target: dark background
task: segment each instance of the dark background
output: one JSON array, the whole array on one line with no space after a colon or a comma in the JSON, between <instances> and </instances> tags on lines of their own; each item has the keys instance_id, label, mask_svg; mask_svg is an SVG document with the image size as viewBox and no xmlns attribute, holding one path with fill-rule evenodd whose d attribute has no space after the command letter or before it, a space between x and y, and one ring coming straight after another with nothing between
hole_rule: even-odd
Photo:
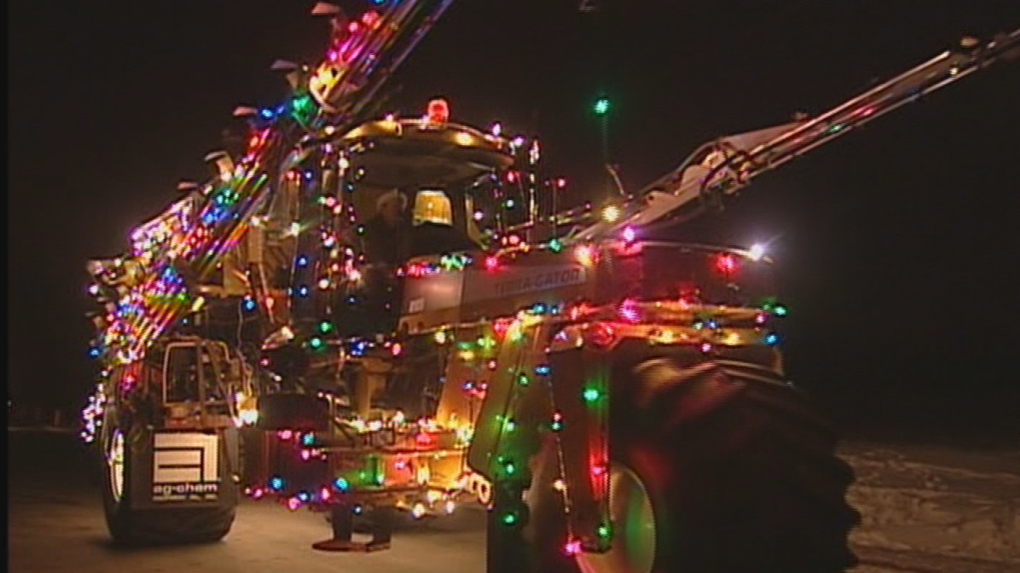
<instances>
[{"instance_id":1,"label":"dark background","mask_svg":"<svg viewBox=\"0 0 1020 573\"><path fill-rule=\"evenodd\" d=\"M678 239L713 239L741 246L770 239L790 313L786 321L787 366L792 380L816 394L843 426L855 433L882 431L935 440L971 435L1020 438L1020 211L1020 62L1011 62L966 78L760 179L724 212L678 230ZM797 110L815 114L938 53L965 34L983 37L1020 27L1020 3L1013 1L848 0L745 2L595 0L599 13L581 13L578 0L459 0L393 78L388 110L417 116L432 96L448 97L454 120L484 126L500 119L507 128L541 136L546 170L569 179L574 196L605 197L599 125L590 105L602 93L611 98L610 148L627 187L633 190L670 169L701 143L714 137L783 123ZM314 2L274 0L203 2L17 2L9 3L9 102L8 391L17 407L79 408L92 383L95 366L87 356L86 259L125 251L128 231L175 198L179 179L204 180L209 172L201 157L222 145L223 128L244 129L229 116L235 105L274 105L284 94L283 80L267 69L276 58L317 63L327 43L327 23L307 16ZM340 2L351 9L368 3Z\"/></svg>"}]
</instances>

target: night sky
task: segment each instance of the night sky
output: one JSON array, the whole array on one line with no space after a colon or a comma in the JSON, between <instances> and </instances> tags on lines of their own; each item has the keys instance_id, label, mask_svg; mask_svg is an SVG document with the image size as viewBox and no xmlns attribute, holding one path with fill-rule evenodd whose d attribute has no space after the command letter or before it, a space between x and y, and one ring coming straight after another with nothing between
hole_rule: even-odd
<instances>
[{"instance_id":1,"label":"night sky","mask_svg":"<svg viewBox=\"0 0 1020 573\"><path fill-rule=\"evenodd\" d=\"M721 213L676 230L677 239L712 239L743 246L770 239L789 313L784 330L789 374L794 381L863 418L906 408L931 425L952 418L960 427L1020 423L1020 60L972 75L759 179ZM595 0L601 12L581 13L578 0L458 0L392 79L384 109L417 116L434 95L449 99L454 120L484 127L499 119L509 131L540 135L547 173L567 176L574 195L603 199L599 126L590 105L601 94L611 98L610 149L627 187L634 190L667 171L707 139L785 122L797 111L816 114L935 55L965 34L983 37L1020 27L1020 3L1013 1L848 0L744 2ZM86 260L126 251L128 231L175 198L179 179L204 180L210 173L202 157L223 145L223 129L244 130L230 115L235 105L272 105L285 95L283 78L268 70L275 58L316 63L327 45L327 22L307 15L315 2L272 0L197 2L41 2L17 0L9 5L9 391L15 401L71 408L82 404L96 367L86 355L89 337Z\"/></svg>"}]
</instances>

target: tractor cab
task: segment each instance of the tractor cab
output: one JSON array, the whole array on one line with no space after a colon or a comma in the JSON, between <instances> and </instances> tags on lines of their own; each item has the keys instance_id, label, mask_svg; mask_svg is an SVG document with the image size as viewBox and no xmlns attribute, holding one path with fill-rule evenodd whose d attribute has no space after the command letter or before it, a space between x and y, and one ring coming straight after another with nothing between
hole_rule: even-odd
<instances>
[{"instance_id":1,"label":"tractor cab","mask_svg":"<svg viewBox=\"0 0 1020 573\"><path fill-rule=\"evenodd\" d=\"M389 118L362 124L341 137L340 141L348 153L349 170L355 191L349 195L357 223L346 235L346 243L363 256L358 281L340 295L359 310L346 310L340 328L348 335L388 334L396 329L402 299L404 270L416 260L436 258L444 254L479 251L486 248L486 240L472 216L479 198L471 195L476 183L511 165L514 161L502 139L467 126L449 122L445 101L434 99L425 117L405 119Z\"/></svg>"},{"instance_id":2,"label":"tractor cab","mask_svg":"<svg viewBox=\"0 0 1020 573\"><path fill-rule=\"evenodd\" d=\"M341 137L341 141L349 153L349 168L357 191L351 195L357 220L366 222L379 215L379 200L388 194L400 193L403 221L410 230L409 237L415 239L402 254L411 257L484 247L483 237L472 217L477 199L471 195L471 190L479 180L511 165L513 160L503 139L467 126L449 122L446 102L435 99L429 106L429 113L421 118L399 119L391 117L362 124Z\"/></svg>"}]
</instances>

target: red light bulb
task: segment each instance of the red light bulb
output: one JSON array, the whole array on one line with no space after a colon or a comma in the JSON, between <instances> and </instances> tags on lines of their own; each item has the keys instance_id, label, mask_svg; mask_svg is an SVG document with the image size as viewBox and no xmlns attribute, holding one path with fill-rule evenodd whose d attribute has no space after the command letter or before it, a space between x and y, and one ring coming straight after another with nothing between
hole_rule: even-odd
<instances>
[{"instance_id":1,"label":"red light bulb","mask_svg":"<svg viewBox=\"0 0 1020 573\"><path fill-rule=\"evenodd\" d=\"M441 124L446 123L449 119L449 107L447 101L444 99L438 98L431 100L428 104L427 111L428 121L431 123Z\"/></svg>"},{"instance_id":2,"label":"red light bulb","mask_svg":"<svg viewBox=\"0 0 1020 573\"><path fill-rule=\"evenodd\" d=\"M716 257L715 264L716 270L720 273L726 275L730 275L736 272L737 268L737 260L732 254L721 254Z\"/></svg>"}]
</instances>

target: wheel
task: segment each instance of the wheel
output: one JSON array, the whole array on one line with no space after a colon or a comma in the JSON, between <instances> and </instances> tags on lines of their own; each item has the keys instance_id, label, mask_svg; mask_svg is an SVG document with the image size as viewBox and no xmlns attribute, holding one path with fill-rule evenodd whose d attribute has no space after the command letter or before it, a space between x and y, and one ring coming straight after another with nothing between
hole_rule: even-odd
<instances>
[{"instance_id":1,"label":"wheel","mask_svg":"<svg viewBox=\"0 0 1020 573\"><path fill-rule=\"evenodd\" d=\"M573 558L565 556L562 545L567 537L562 498L551 486L559 474L554 443L548 439L533 463L533 483L527 497L532 514L530 540L538 571L594 573L741 573L746 572L819 573L843 571L857 562L847 543L848 532L859 522L859 514L845 502L845 494L853 478L852 468L835 456L836 435L817 416L800 393L751 365L719 362L686 367L659 357L614 375L610 406L610 510L613 530L612 547L606 554L582 553Z\"/></svg>"},{"instance_id":2,"label":"wheel","mask_svg":"<svg viewBox=\"0 0 1020 573\"><path fill-rule=\"evenodd\" d=\"M99 441L102 451L102 487L104 512L108 528L115 543L127 545L158 545L213 542L221 539L229 532L235 517L237 494L235 485L229 477L220 480L220 500L216 505L204 504L200 507L133 507L133 480L140 472L135 466L153 458L153 434L141 428L119 424L113 412L108 412Z\"/></svg>"}]
</instances>

